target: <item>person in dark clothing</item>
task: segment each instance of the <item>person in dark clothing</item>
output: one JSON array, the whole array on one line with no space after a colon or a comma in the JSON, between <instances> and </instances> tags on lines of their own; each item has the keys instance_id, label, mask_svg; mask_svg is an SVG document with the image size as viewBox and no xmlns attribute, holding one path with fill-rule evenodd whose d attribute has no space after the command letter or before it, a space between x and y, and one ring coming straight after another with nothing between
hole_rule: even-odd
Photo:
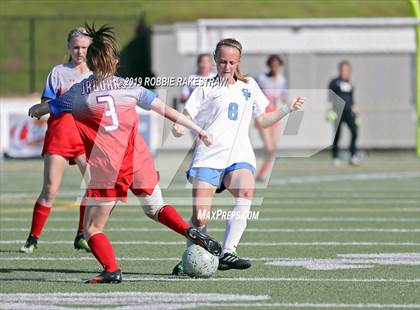
<instances>
[{"instance_id":1,"label":"person in dark clothing","mask_svg":"<svg viewBox=\"0 0 420 310\"><path fill-rule=\"evenodd\" d=\"M339 65L339 77L333 79L329 84L328 88L344 101L344 107L341 118L335 118L335 124L336 132L333 143L332 150L333 163L336 167L340 164L340 160L338 154L339 151L338 146L343 122L346 123L351 133L351 138L349 150L350 154L350 158L349 163L352 165L358 165L359 161L357 157L357 152L356 143L358 135L357 118L357 109L354 100L354 87L350 81L351 71L351 64L347 61L342 61ZM330 92L329 100L331 108L335 113L335 115L339 115L338 111L342 109L342 107L333 97Z\"/></svg>"}]
</instances>

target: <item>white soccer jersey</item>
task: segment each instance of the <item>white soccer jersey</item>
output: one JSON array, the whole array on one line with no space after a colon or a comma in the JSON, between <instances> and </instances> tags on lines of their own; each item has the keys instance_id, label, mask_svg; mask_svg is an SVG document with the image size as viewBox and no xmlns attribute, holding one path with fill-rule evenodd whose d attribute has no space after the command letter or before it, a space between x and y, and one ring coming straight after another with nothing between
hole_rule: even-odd
<instances>
[{"instance_id":1,"label":"white soccer jersey","mask_svg":"<svg viewBox=\"0 0 420 310\"><path fill-rule=\"evenodd\" d=\"M263 113L268 104L268 100L264 95L254 79L248 77L248 84L238 80L235 84L224 86L210 86L198 87L194 90L186 104L185 108L196 123L204 129L213 135L213 144L207 147L201 140L197 143L193 157L191 167L205 167L219 169L223 169L235 163L242 162L248 163L256 168L256 162L255 157L248 133L252 117L257 117Z\"/></svg>"},{"instance_id":2,"label":"white soccer jersey","mask_svg":"<svg viewBox=\"0 0 420 310\"><path fill-rule=\"evenodd\" d=\"M181 89L181 95L187 97L189 97L196 87L197 83L199 83L199 80L207 80L215 76L215 74L213 73L211 73L207 76L203 76L196 73L189 75L188 77L188 81L191 81Z\"/></svg>"},{"instance_id":3,"label":"white soccer jersey","mask_svg":"<svg viewBox=\"0 0 420 310\"><path fill-rule=\"evenodd\" d=\"M263 92L267 97L272 104L278 104L282 102L286 101L288 95L287 90L286 79L282 74L278 74L275 79L271 77L264 73L259 75L256 80Z\"/></svg>"}]
</instances>

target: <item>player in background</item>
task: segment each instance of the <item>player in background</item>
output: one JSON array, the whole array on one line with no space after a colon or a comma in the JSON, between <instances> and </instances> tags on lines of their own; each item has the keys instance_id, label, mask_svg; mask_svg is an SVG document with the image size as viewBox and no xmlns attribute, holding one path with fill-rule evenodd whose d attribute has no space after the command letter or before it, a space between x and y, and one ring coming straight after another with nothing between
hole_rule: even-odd
<instances>
[{"instance_id":1,"label":"player in background","mask_svg":"<svg viewBox=\"0 0 420 310\"><path fill-rule=\"evenodd\" d=\"M190 82L181 89L181 93L180 100L183 107L193 91L197 86L200 80L206 80L210 78L215 75L212 71L212 59L211 55L207 53L203 53L198 55L196 65L197 63L197 71L189 76L188 79ZM194 140L196 135L195 132L190 130L190 133ZM195 144L195 139L193 144Z\"/></svg>"},{"instance_id":2,"label":"player in background","mask_svg":"<svg viewBox=\"0 0 420 310\"><path fill-rule=\"evenodd\" d=\"M254 152L248 134L252 118L256 118L262 127L270 127L290 112L300 108L304 101L304 97L296 97L291 102L272 112L265 112L269 102L262 92L255 80L241 74L239 68L242 50L241 44L234 39L223 39L217 44L214 54L217 70L217 80L227 82L227 86L220 83L214 86L197 87L188 100L184 112L188 114L190 118L214 137L214 143L207 148L202 141L198 141L195 148L192 161L186 174L193 185L193 213L191 219L191 224L203 232L207 231L207 219L197 216L210 213L213 198L215 194L227 189L236 200L232 210L233 216L227 221L222 250L219 260L219 270L238 269L248 269L251 265L250 261L238 257L236 250L247 225L247 219L251 206L255 185L254 176L256 164ZM182 136L186 128L176 123L173 127L173 135ZM178 263L172 273L178 275L183 273L182 263Z\"/></svg>"},{"instance_id":3,"label":"player in background","mask_svg":"<svg viewBox=\"0 0 420 310\"><path fill-rule=\"evenodd\" d=\"M197 58L197 72L193 74L191 74L188 78L188 80L203 79L207 79L211 77L212 75L211 68L212 70L212 59L210 54L203 53L205 54L199 54ZM180 99L182 104L185 104L191 94L195 88L196 88L194 84L189 84L184 86L181 90L181 94Z\"/></svg>"},{"instance_id":4,"label":"player in background","mask_svg":"<svg viewBox=\"0 0 420 310\"><path fill-rule=\"evenodd\" d=\"M278 55L270 55L266 62L270 72L261 74L257 77L256 81L266 97L269 101L269 104L266 109L266 113L275 111L281 105L287 101L287 91L286 80L282 72L283 70L283 59ZM280 123L278 122L267 128L261 127L256 119L255 125L258 130L264 145L265 159L256 175L256 181L263 182L268 171L270 171L276 156L279 133Z\"/></svg>"},{"instance_id":5,"label":"player in background","mask_svg":"<svg viewBox=\"0 0 420 310\"><path fill-rule=\"evenodd\" d=\"M28 237L24 245L20 248L20 252L27 253L32 253L37 246L37 242L48 219L53 204L62 181L66 164L75 165L76 163L83 176L85 174L86 166L85 150L73 118L71 114L64 114L60 116L51 115L48 120L48 128L45 136L44 145L42 153L44 157L44 178L42 190L35 204L33 213L31 229ZM69 62L55 66L49 74L42 95L42 103L62 95L70 89L72 85L88 77L92 74L86 63L86 53L91 39L85 35L83 28L77 28L70 31L67 38L68 50L70 55ZM85 202L83 199L80 206L79 223L74 244L75 249L83 249L89 252L89 248L86 241L83 236L83 222L85 206Z\"/></svg>"},{"instance_id":6,"label":"player in background","mask_svg":"<svg viewBox=\"0 0 420 310\"><path fill-rule=\"evenodd\" d=\"M336 132L333 143L332 150L333 165L338 167L341 163L339 156L339 151L338 146L343 122L346 123L351 133L351 137L349 149L350 154L349 165L359 165L359 160L357 156L357 150L356 145L358 134L358 128L357 123L361 121L358 118L358 109L354 101L354 87L350 81L351 73L351 64L347 61L343 61L339 63L339 76L330 81L328 88L335 93L338 97L342 99L345 103L341 119L335 118L334 123L335 121ZM337 115L340 108L337 102L334 102L334 98L330 95L328 99L328 107L332 110L328 113Z\"/></svg>"},{"instance_id":7,"label":"player in background","mask_svg":"<svg viewBox=\"0 0 420 310\"><path fill-rule=\"evenodd\" d=\"M29 111L30 116L37 117L50 112L57 115L68 112L72 113L86 150L91 175L87 191L87 205L84 221L84 233L92 252L104 269L99 275L91 279L87 283L119 283L123 279L111 243L103 231L112 210L119 200L126 201L128 189L138 197L146 214L151 218L167 226L196 244L200 245L214 255L220 254L220 243L187 224L172 206L164 204L153 160L138 132L139 119L135 109L136 105L147 110L152 110L173 121L177 121L196 132L205 145L211 145L212 139L209 134L185 116L168 106L156 97L154 93L140 86L127 84L125 80L114 75L119 61L119 52L112 28L103 25L98 31L86 25L86 31L92 42L87 51L87 64L93 72L92 76L75 85L63 96L45 103L33 106Z\"/></svg>"}]
</instances>

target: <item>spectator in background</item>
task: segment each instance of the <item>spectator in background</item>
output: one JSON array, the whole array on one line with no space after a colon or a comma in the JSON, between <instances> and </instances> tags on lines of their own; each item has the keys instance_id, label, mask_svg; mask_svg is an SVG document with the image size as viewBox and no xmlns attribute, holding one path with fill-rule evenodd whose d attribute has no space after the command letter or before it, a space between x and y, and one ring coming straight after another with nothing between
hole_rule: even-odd
<instances>
[{"instance_id":1,"label":"spectator in background","mask_svg":"<svg viewBox=\"0 0 420 310\"><path fill-rule=\"evenodd\" d=\"M358 134L358 128L357 124L360 122L357 117L358 111L354 101L354 87L350 81L351 73L351 64L347 61L343 61L339 63L339 76L330 81L328 88L335 93L338 97L342 99L345 103L341 119L337 119L338 112L341 108L338 102L332 97L331 92L328 99L329 108L336 116L329 120L333 120L337 129L333 143L332 150L333 165L338 167L341 163L339 157L339 151L338 146L341 132L342 122L346 123L351 133L351 138L349 150L350 154L349 165L359 165L359 160L357 157L357 150L356 145Z\"/></svg>"},{"instance_id":2,"label":"spectator in background","mask_svg":"<svg viewBox=\"0 0 420 310\"><path fill-rule=\"evenodd\" d=\"M266 112L272 112L277 110L280 105L285 103L287 99L287 94L286 79L282 73L284 64L282 58L278 55L270 55L267 60L266 64L270 70L266 73L263 73L258 76L256 80L259 86L269 101L269 104L266 109ZM255 126L258 130L264 145L265 159L256 176L256 181L264 181L267 173L271 168L275 158L277 150L277 143L279 136L280 123L278 122L267 128L263 128L256 119Z\"/></svg>"}]
</instances>

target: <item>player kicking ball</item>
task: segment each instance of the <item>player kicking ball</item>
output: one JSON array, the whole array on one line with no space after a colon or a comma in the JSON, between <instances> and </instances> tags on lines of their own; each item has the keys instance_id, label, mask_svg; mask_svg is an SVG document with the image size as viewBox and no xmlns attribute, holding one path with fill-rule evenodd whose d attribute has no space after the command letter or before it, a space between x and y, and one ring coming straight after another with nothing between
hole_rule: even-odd
<instances>
[{"instance_id":1,"label":"player kicking ball","mask_svg":"<svg viewBox=\"0 0 420 310\"><path fill-rule=\"evenodd\" d=\"M289 113L301 108L304 102L304 97L297 97L277 110L269 113L265 112L269 102L262 92L255 80L240 73L239 67L242 50L241 44L233 39L223 39L217 44L214 54L217 70L215 81L227 81L227 86L220 82L213 85L196 88L188 99L183 113L214 136L215 142L208 147L201 140L196 144L191 164L187 172L187 176L193 186L193 212L190 223L204 233L207 229L207 218L198 218L198 214L208 214L211 210L214 195L227 189L234 198L235 202L232 211L233 216L227 220L222 250L219 260L219 270L240 269L246 269L251 267L251 261L239 257L236 250L247 225L247 219L251 206L255 185L254 176L256 165L255 155L248 134L252 118L265 128L273 125ZM182 136L186 128L179 122L173 126L173 132L175 136ZM182 262L176 265L172 272L175 276L183 274Z\"/></svg>"},{"instance_id":2,"label":"player kicking ball","mask_svg":"<svg viewBox=\"0 0 420 310\"><path fill-rule=\"evenodd\" d=\"M191 242L201 246L214 255L220 255L221 247L218 242L198 229L187 224L173 207L164 203L153 161L145 143L138 134L138 116L135 110L136 106L148 110L152 110L165 117L195 131L206 146L212 144L212 136L187 118L158 99L154 93L140 86L127 84L124 79L115 76L120 53L111 27L103 26L98 30L86 24L86 35L92 39L87 52L86 61L93 73L91 77L76 84L62 96L48 102L31 107L28 114L33 117L39 117L50 112L56 116L66 112L72 114L86 150L91 177L87 187L87 206L84 219L84 234L92 253L105 270L86 283L118 283L122 281L121 271L117 263L112 245L103 231L110 215L117 202L127 200L127 193L130 189L138 198L146 214L151 218L163 224L185 237Z\"/></svg>"}]
</instances>

